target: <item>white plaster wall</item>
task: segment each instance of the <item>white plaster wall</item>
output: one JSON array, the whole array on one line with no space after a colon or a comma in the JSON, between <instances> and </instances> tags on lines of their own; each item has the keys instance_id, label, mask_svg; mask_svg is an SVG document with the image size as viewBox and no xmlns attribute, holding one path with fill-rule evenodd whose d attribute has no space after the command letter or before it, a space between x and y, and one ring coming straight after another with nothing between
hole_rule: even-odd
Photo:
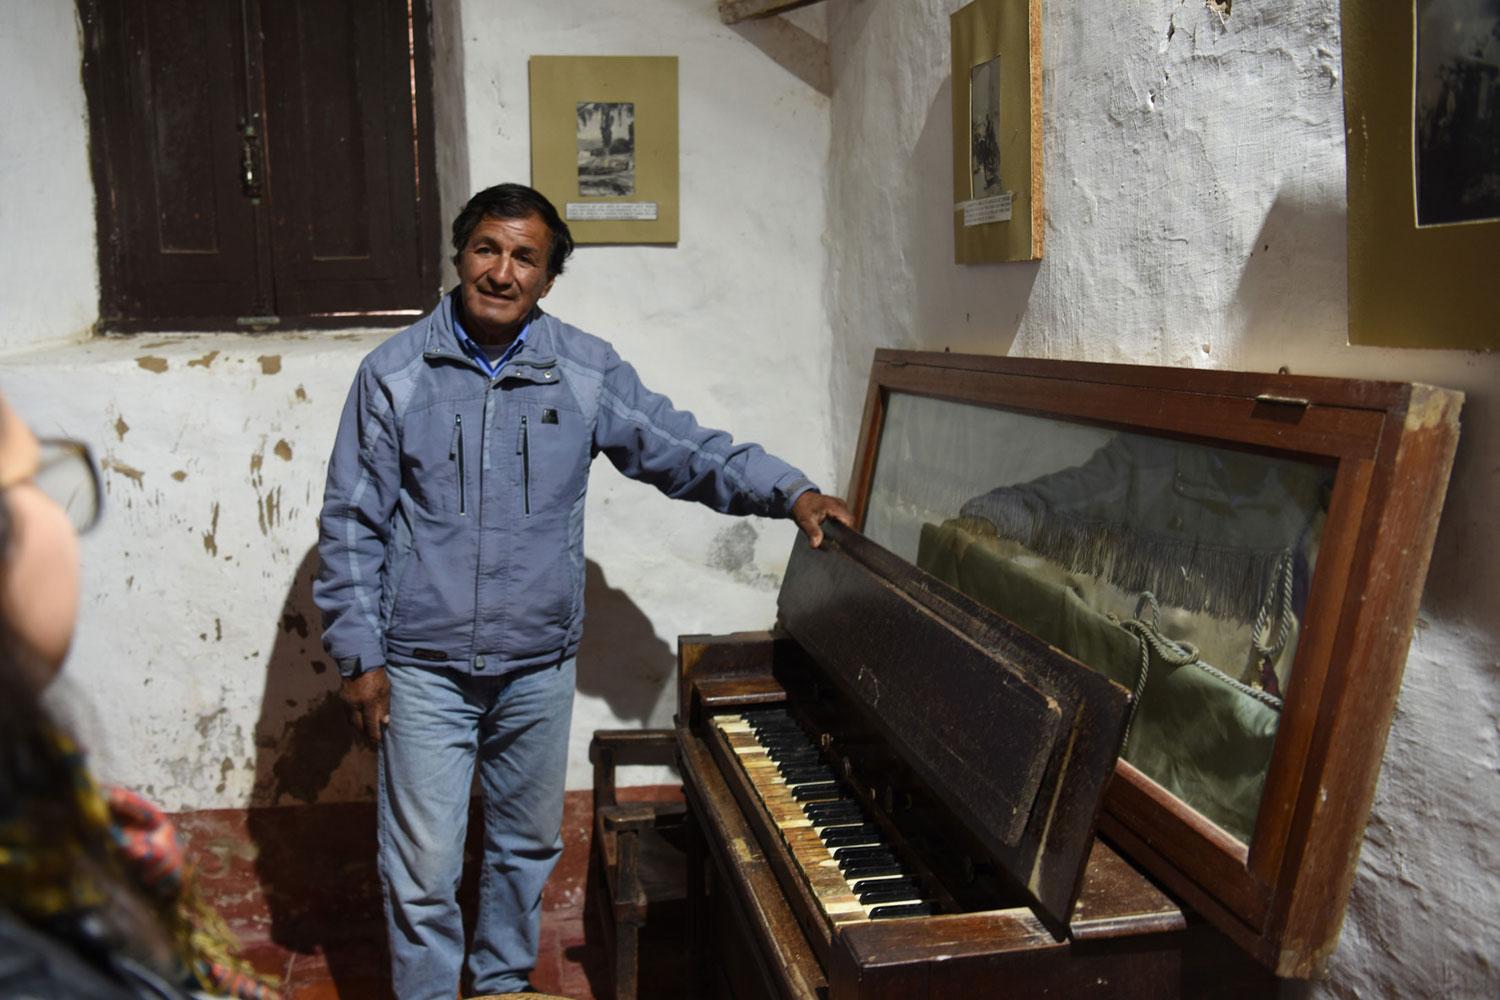
<instances>
[{"instance_id":1,"label":"white plaster wall","mask_svg":"<svg viewBox=\"0 0 1500 1000\"><path fill-rule=\"evenodd\" d=\"M0 103L0 281L0 352L26 344L84 338L97 317L98 281L94 243L94 194L89 172L86 109L80 71L80 55L74 3L38 3L33 0L0 0L0 89L6 96Z\"/></svg>"},{"instance_id":2,"label":"white plaster wall","mask_svg":"<svg viewBox=\"0 0 1500 1000\"><path fill-rule=\"evenodd\" d=\"M89 439L105 463L109 510L105 524L85 541L86 603L72 658L53 700L75 721L103 777L143 789L170 810L367 797L373 758L352 747L322 655L308 591L326 458L354 367L385 333L152 336L67 340L97 318L95 238L77 29L70 4L5 1L0 10L0 78L25 97L0 107L5 194L0 203L0 387L39 430ZM676 54L680 59L683 236L678 247L582 247L546 304L561 316L613 340L647 380L704 420L761 443L832 483L823 250L828 113L826 56L814 42L822 18L803 15L797 29L741 34L722 27L711 4L674 0L496 5L478 0L443 0L436 5L440 191L445 213L454 212L470 187L530 178L526 58L532 54ZM669 725L676 635L768 626L793 530L786 522L728 519L627 481L601 460L590 501L587 592L590 612L580 663L570 787L588 786L587 739L595 727Z\"/></svg>"},{"instance_id":3,"label":"white plaster wall","mask_svg":"<svg viewBox=\"0 0 1500 1000\"><path fill-rule=\"evenodd\" d=\"M963 0L828 0L833 89L829 212L835 437L841 470L850 463L871 352L879 345L1173 365L1420 380L1465 390L1463 436L1341 945L1315 996L1495 996L1500 990L1494 943L1500 935L1500 849L1493 831L1500 813L1500 579L1494 511L1500 508L1500 357L1459 352L1379 350L1346 346L1343 123L1337 3L1236 4L1227 24L1194 0L1155 0L1113 5L1044 4L1046 257L1042 263L958 267L952 263L949 15Z\"/></svg>"}]
</instances>

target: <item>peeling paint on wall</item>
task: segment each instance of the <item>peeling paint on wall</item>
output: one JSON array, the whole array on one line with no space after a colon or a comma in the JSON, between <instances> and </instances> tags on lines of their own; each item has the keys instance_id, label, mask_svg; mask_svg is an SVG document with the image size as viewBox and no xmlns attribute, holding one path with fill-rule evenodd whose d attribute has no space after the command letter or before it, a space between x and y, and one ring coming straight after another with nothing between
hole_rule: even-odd
<instances>
[{"instance_id":1,"label":"peeling paint on wall","mask_svg":"<svg viewBox=\"0 0 1500 1000\"><path fill-rule=\"evenodd\" d=\"M123 416L119 416L115 422L114 427L118 440L122 441L129 430L129 424L124 420Z\"/></svg>"},{"instance_id":2,"label":"peeling paint on wall","mask_svg":"<svg viewBox=\"0 0 1500 1000\"><path fill-rule=\"evenodd\" d=\"M282 362L281 355L264 355L257 357L263 374L268 375L273 375L281 372Z\"/></svg>"},{"instance_id":3,"label":"peeling paint on wall","mask_svg":"<svg viewBox=\"0 0 1500 1000\"><path fill-rule=\"evenodd\" d=\"M136 361L139 367L148 371L158 374L166 372L169 366L167 359L162 357L149 355L138 357Z\"/></svg>"},{"instance_id":4,"label":"peeling paint on wall","mask_svg":"<svg viewBox=\"0 0 1500 1000\"><path fill-rule=\"evenodd\" d=\"M289 443L284 439L280 439L274 447L273 452L280 458L285 461L290 461L293 456L293 452Z\"/></svg>"},{"instance_id":5,"label":"peeling paint on wall","mask_svg":"<svg viewBox=\"0 0 1500 1000\"><path fill-rule=\"evenodd\" d=\"M258 524L262 535L268 535L271 528L279 526L281 519L281 487L276 487L262 497L258 495L257 512Z\"/></svg>"},{"instance_id":6,"label":"peeling paint on wall","mask_svg":"<svg viewBox=\"0 0 1500 1000\"><path fill-rule=\"evenodd\" d=\"M187 472L184 470L176 470L169 475L172 479L178 482L183 482L187 477Z\"/></svg>"},{"instance_id":7,"label":"peeling paint on wall","mask_svg":"<svg viewBox=\"0 0 1500 1000\"><path fill-rule=\"evenodd\" d=\"M200 716L194 727L200 737L206 739L215 721L227 717L228 708L222 706L215 711L207 715Z\"/></svg>"},{"instance_id":8,"label":"peeling paint on wall","mask_svg":"<svg viewBox=\"0 0 1500 1000\"><path fill-rule=\"evenodd\" d=\"M134 482L139 487L143 488L144 471L140 470L111 458L107 458L101 464L105 469L119 474Z\"/></svg>"},{"instance_id":9,"label":"peeling paint on wall","mask_svg":"<svg viewBox=\"0 0 1500 1000\"><path fill-rule=\"evenodd\" d=\"M763 589L776 590L780 584L780 576L760 571L755 560L755 550L759 535L750 521L739 519L717 532L714 537L708 555L707 564L713 568L725 571L738 581Z\"/></svg>"},{"instance_id":10,"label":"peeling paint on wall","mask_svg":"<svg viewBox=\"0 0 1500 1000\"><path fill-rule=\"evenodd\" d=\"M203 534L203 545L206 552L211 556L217 556L218 550L216 536L220 510L220 505L216 502L212 504L211 525L209 531Z\"/></svg>"},{"instance_id":11,"label":"peeling paint on wall","mask_svg":"<svg viewBox=\"0 0 1500 1000\"><path fill-rule=\"evenodd\" d=\"M186 363L190 367L200 367L209 368L221 351L213 350L198 358L190 360Z\"/></svg>"}]
</instances>

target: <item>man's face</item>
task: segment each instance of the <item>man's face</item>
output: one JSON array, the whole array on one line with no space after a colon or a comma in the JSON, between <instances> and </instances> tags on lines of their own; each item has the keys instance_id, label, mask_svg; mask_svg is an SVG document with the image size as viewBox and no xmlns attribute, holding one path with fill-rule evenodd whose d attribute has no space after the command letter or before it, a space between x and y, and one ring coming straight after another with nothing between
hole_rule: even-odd
<instances>
[{"instance_id":1,"label":"man's face","mask_svg":"<svg viewBox=\"0 0 1500 1000\"><path fill-rule=\"evenodd\" d=\"M547 268L551 234L541 217L534 214L525 217L508 219L486 217L475 227L457 260L466 329L476 340L487 343L506 343L516 336L537 302L549 293L553 280Z\"/></svg>"}]
</instances>

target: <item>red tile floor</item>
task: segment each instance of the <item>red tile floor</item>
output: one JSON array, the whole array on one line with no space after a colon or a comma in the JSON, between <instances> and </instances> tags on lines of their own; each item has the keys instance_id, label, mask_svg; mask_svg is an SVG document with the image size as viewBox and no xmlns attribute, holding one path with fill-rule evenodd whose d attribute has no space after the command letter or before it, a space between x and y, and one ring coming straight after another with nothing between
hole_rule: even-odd
<instances>
[{"instance_id":1,"label":"red tile floor","mask_svg":"<svg viewBox=\"0 0 1500 1000\"><path fill-rule=\"evenodd\" d=\"M279 978L287 1000L383 1000L390 997L383 920L374 854L375 822L373 805L362 803L193 812L173 817L197 867L202 888L239 937L243 954L259 971ZM611 986L603 948L585 924L584 914L591 821L591 792L584 790L566 794L563 853L544 894L540 949L532 984L541 991L582 1000L608 997ZM674 797L680 793L672 786L620 790L621 799ZM475 879L467 874L459 894L471 918ZM642 980L641 996L669 996L679 991ZM468 855L475 857L479 819L472 815Z\"/></svg>"}]
</instances>

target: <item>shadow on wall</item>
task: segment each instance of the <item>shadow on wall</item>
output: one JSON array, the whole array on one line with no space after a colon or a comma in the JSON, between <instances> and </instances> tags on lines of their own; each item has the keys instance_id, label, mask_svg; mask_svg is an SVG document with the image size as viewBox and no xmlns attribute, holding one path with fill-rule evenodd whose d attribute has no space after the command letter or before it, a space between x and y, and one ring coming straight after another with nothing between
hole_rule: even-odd
<instances>
[{"instance_id":1,"label":"shadow on wall","mask_svg":"<svg viewBox=\"0 0 1500 1000\"><path fill-rule=\"evenodd\" d=\"M1234 309L1242 324L1234 340L1239 352L1232 366L1272 372L1284 365L1294 372L1314 353L1342 348L1347 343L1347 316L1346 215L1342 200L1315 199L1282 189L1269 208L1246 259L1235 294Z\"/></svg>"},{"instance_id":2,"label":"shadow on wall","mask_svg":"<svg viewBox=\"0 0 1500 1000\"><path fill-rule=\"evenodd\" d=\"M1500 468L1492 458L1497 425L1490 393L1467 374L1478 354L1457 351L1387 350L1347 345L1347 218L1343 199L1314 198L1283 189L1268 210L1242 272L1235 298L1242 326L1229 367L1271 372L1284 365L1295 373L1434 382L1466 392L1460 438L1422 600L1423 615L1489 623L1500 606L1492 581L1498 577L1485 547L1471 542L1487 535L1500 494Z\"/></svg>"},{"instance_id":3,"label":"shadow on wall","mask_svg":"<svg viewBox=\"0 0 1500 1000\"><path fill-rule=\"evenodd\" d=\"M321 953L341 995L379 998L388 995L379 971L386 968L381 898L376 865L375 813L371 803L375 773L374 753L359 747L338 696L338 675L321 648L319 614L312 600L312 585L320 561L311 546L299 563L280 613L276 640L269 655L260 716L255 727L256 777L246 828L255 850L254 868L269 917L268 935L276 944L299 954ZM328 803L320 801L340 770L367 801Z\"/></svg>"},{"instance_id":4,"label":"shadow on wall","mask_svg":"<svg viewBox=\"0 0 1500 1000\"><path fill-rule=\"evenodd\" d=\"M912 331L924 347L997 355L1009 354L1037 279L1041 263L1023 261L959 265L955 262L952 111L952 75L939 88L929 107L923 127L907 163L903 189L916 193L907 202L905 258L909 265L930 268L934 273L916 275L917 316L924 328ZM1008 189L1015 187L1001 162L1002 184Z\"/></svg>"},{"instance_id":5,"label":"shadow on wall","mask_svg":"<svg viewBox=\"0 0 1500 1000\"><path fill-rule=\"evenodd\" d=\"M310 547L298 566L281 611L276 640L269 655L260 717L255 728L256 768L251 807L317 802L356 742L338 695L338 674L321 647L320 615L312 599L312 584L319 566L316 547ZM357 759L358 785L366 795L373 795L374 755L362 749Z\"/></svg>"},{"instance_id":6,"label":"shadow on wall","mask_svg":"<svg viewBox=\"0 0 1500 1000\"><path fill-rule=\"evenodd\" d=\"M831 71L827 44L781 16L743 21L730 27L733 31L798 79L826 97L832 93Z\"/></svg>"},{"instance_id":7,"label":"shadow on wall","mask_svg":"<svg viewBox=\"0 0 1500 1000\"><path fill-rule=\"evenodd\" d=\"M585 593L586 620L577 665L577 692L603 698L616 718L646 726L675 674L675 650L657 636L650 620L625 592L611 587L599 565L590 559L586 564Z\"/></svg>"}]
</instances>

